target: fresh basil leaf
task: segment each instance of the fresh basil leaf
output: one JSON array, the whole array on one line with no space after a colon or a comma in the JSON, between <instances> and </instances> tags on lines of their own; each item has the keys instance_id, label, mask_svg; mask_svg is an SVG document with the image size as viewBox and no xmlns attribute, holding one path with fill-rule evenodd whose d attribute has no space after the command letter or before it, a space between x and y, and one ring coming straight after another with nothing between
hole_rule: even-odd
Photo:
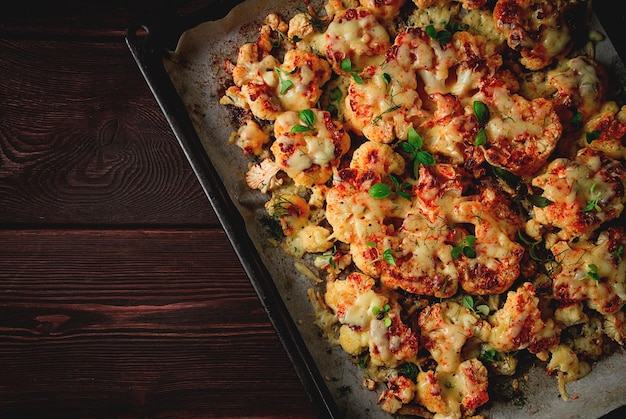
<instances>
[{"instance_id":1,"label":"fresh basil leaf","mask_svg":"<svg viewBox=\"0 0 626 419\"><path fill-rule=\"evenodd\" d=\"M578 127L582 124L583 117L583 114L579 111L577 111L570 119L569 123L575 126Z\"/></svg>"},{"instance_id":2,"label":"fresh basil leaf","mask_svg":"<svg viewBox=\"0 0 626 419\"><path fill-rule=\"evenodd\" d=\"M481 127L478 132L475 139L475 143L474 141L475 146L481 146L487 143L487 135L484 129L484 128Z\"/></svg>"},{"instance_id":3,"label":"fresh basil leaf","mask_svg":"<svg viewBox=\"0 0 626 419\"><path fill-rule=\"evenodd\" d=\"M515 188L518 186L521 180L519 177L508 171L502 168L495 166L491 166L495 176L505 181L510 187Z\"/></svg>"},{"instance_id":4,"label":"fresh basil leaf","mask_svg":"<svg viewBox=\"0 0 626 419\"><path fill-rule=\"evenodd\" d=\"M315 124L316 118L314 112L310 109L304 109L299 112L299 117L308 127L312 129L312 128Z\"/></svg>"},{"instance_id":5,"label":"fresh basil leaf","mask_svg":"<svg viewBox=\"0 0 626 419\"><path fill-rule=\"evenodd\" d=\"M285 94L288 90L290 88L294 85L293 82L287 79L281 79L280 82L280 88L281 86L280 94Z\"/></svg>"},{"instance_id":6,"label":"fresh basil leaf","mask_svg":"<svg viewBox=\"0 0 626 419\"><path fill-rule=\"evenodd\" d=\"M419 368L416 364L412 363L406 363L399 366L398 369L399 374L415 382L417 381L417 377L419 373Z\"/></svg>"},{"instance_id":7,"label":"fresh basil leaf","mask_svg":"<svg viewBox=\"0 0 626 419\"><path fill-rule=\"evenodd\" d=\"M487 305L481 304L477 306L476 306L475 310L481 314L485 315L485 316L489 315L490 311L489 307Z\"/></svg>"},{"instance_id":8,"label":"fresh basil leaf","mask_svg":"<svg viewBox=\"0 0 626 419\"><path fill-rule=\"evenodd\" d=\"M462 250L463 254L464 255L469 258L474 258L477 256L476 252L474 248L468 246L464 246Z\"/></svg>"},{"instance_id":9,"label":"fresh basil leaf","mask_svg":"<svg viewBox=\"0 0 626 419\"><path fill-rule=\"evenodd\" d=\"M474 302L473 297L468 295L464 295L462 299L462 303L464 307L468 309L473 311L474 309Z\"/></svg>"},{"instance_id":10,"label":"fresh basil leaf","mask_svg":"<svg viewBox=\"0 0 626 419\"><path fill-rule=\"evenodd\" d=\"M489 110L485 103L481 101L474 101L473 103L473 107L474 113L478 121L481 125L485 125L489 120L490 116Z\"/></svg>"},{"instance_id":11,"label":"fresh basil leaf","mask_svg":"<svg viewBox=\"0 0 626 419\"><path fill-rule=\"evenodd\" d=\"M407 135L407 142L411 145L417 150L421 149L423 145L423 141L421 137L412 126L408 128Z\"/></svg>"},{"instance_id":12,"label":"fresh basil leaf","mask_svg":"<svg viewBox=\"0 0 626 419\"><path fill-rule=\"evenodd\" d=\"M452 37L452 33L450 31L446 30L441 30L437 32L436 39L438 41L442 44L446 44L450 41Z\"/></svg>"},{"instance_id":13,"label":"fresh basil leaf","mask_svg":"<svg viewBox=\"0 0 626 419\"><path fill-rule=\"evenodd\" d=\"M378 183L373 185L372 185L369 190L369 194L372 198L377 199L382 199L386 198L391 194L391 190L389 186L387 184L383 183Z\"/></svg>"},{"instance_id":14,"label":"fresh basil leaf","mask_svg":"<svg viewBox=\"0 0 626 419\"><path fill-rule=\"evenodd\" d=\"M587 132L586 135L586 140L588 144L600 138L600 132L597 130L593 130L595 131Z\"/></svg>"},{"instance_id":15,"label":"fresh basil leaf","mask_svg":"<svg viewBox=\"0 0 626 419\"><path fill-rule=\"evenodd\" d=\"M340 65L341 70L345 72L351 72L352 70L352 64L350 58L343 58L345 59L341 60Z\"/></svg>"},{"instance_id":16,"label":"fresh basil leaf","mask_svg":"<svg viewBox=\"0 0 626 419\"><path fill-rule=\"evenodd\" d=\"M554 202L547 198L540 195L528 195L527 197L530 203L534 206L540 208L544 208L552 204Z\"/></svg>"},{"instance_id":17,"label":"fresh basil leaf","mask_svg":"<svg viewBox=\"0 0 626 419\"><path fill-rule=\"evenodd\" d=\"M418 161L422 164L427 165L433 165L435 164L435 160L431 153L430 153L426 151L419 151L416 156L416 161Z\"/></svg>"},{"instance_id":18,"label":"fresh basil leaf","mask_svg":"<svg viewBox=\"0 0 626 419\"><path fill-rule=\"evenodd\" d=\"M593 264L590 264L589 267L589 271L588 269L587 276L588 276L592 279L598 282L600 281L600 277L598 272L598 268L597 265Z\"/></svg>"},{"instance_id":19,"label":"fresh basil leaf","mask_svg":"<svg viewBox=\"0 0 626 419\"><path fill-rule=\"evenodd\" d=\"M415 155L417 150L416 149L413 145L408 142L401 142L400 145L401 150L405 152L410 154Z\"/></svg>"},{"instance_id":20,"label":"fresh basil leaf","mask_svg":"<svg viewBox=\"0 0 626 419\"><path fill-rule=\"evenodd\" d=\"M437 31L434 26L435 25L427 25L425 29L426 34L433 39L437 40Z\"/></svg>"},{"instance_id":21,"label":"fresh basil leaf","mask_svg":"<svg viewBox=\"0 0 626 419\"><path fill-rule=\"evenodd\" d=\"M461 246L456 246L451 249L451 255L453 259L458 259L460 258L463 246L459 245Z\"/></svg>"},{"instance_id":22,"label":"fresh basil leaf","mask_svg":"<svg viewBox=\"0 0 626 419\"><path fill-rule=\"evenodd\" d=\"M396 266L396 262L391 250L392 249L386 249L383 253L383 259L390 265L395 267Z\"/></svg>"},{"instance_id":23,"label":"fresh basil leaf","mask_svg":"<svg viewBox=\"0 0 626 419\"><path fill-rule=\"evenodd\" d=\"M409 200L410 201L411 199L410 194L408 192L404 191L400 191L399 190L398 195L405 199Z\"/></svg>"},{"instance_id":24,"label":"fresh basil leaf","mask_svg":"<svg viewBox=\"0 0 626 419\"><path fill-rule=\"evenodd\" d=\"M295 125L290 129L290 133L298 133L309 132L313 130L310 127L302 125Z\"/></svg>"},{"instance_id":25,"label":"fresh basil leaf","mask_svg":"<svg viewBox=\"0 0 626 419\"><path fill-rule=\"evenodd\" d=\"M397 177L395 175L391 174L390 177L391 180L395 191L398 191L399 187L399 181Z\"/></svg>"}]
</instances>

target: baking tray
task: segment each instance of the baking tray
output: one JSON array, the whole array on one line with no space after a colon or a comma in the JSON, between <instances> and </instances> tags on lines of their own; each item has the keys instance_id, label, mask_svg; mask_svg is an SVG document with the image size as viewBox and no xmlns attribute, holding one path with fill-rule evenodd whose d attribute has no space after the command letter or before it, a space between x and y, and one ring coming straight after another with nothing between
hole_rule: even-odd
<instances>
[{"instance_id":1,"label":"baking tray","mask_svg":"<svg viewBox=\"0 0 626 419\"><path fill-rule=\"evenodd\" d=\"M236 129L227 110L218 104L227 76L223 69L224 58L235 61L239 45L256 39L256 29L268 12L302 10L303 0L269 1L254 0L244 2L236 1L206 1L202 6L186 12L179 4L163 5L129 25L126 32L127 44L211 204L284 346L314 406L319 417L390 417L375 404L378 393L365 390L360 384L361 374L341 348L331 346L322 338L312 320L312 308L307 300L306 291L311 285L310 280L301 274L281 249L267 245L267 231L259 221L264 211L261 204L265 198L257 191L249 190L244 181L247 159L237 147L227 144L230 133ZM603 416L626 403L626 356L618 354L595 366L590 376L580 381L567 384L568 391L576 396L576 401L566 402L559 400L556 379L546 376L543 366L529 372L531 379L527 384L526 403L523 408L496 404L485 410L487 416L495 418L542 417L571 417L590 418ZM599 45L599 61L608 69L615 83L624 86L626 70L613 43L610 36ZM603 32L607 32L594 15L594 25ZM606 22L606 26L618 31L619 25L614 22Z\"/></svg>"}]
</instances>

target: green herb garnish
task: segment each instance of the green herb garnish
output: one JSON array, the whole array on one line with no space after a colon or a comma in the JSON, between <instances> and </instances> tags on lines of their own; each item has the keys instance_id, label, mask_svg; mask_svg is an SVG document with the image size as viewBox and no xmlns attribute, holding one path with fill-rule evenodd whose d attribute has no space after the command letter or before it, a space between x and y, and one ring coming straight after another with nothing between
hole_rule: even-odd
<instances>
[{"instance_id":1,"label":"green herb garnish","mask_svg":"<svg viewBox=\"0 0 626 419\"><path fill-rule=\"evenodd\" d=\"M292 81L287 78L284 77L284 76L293 74L297 71L298 67L295 67L292 71L288 72L279 68L280 67L275 67L274 69L278 75L280 83L280 94L285 94L294 84Z\"/></svg>"},{"instance_id":2,"label":"green herb garnish","mask_svg":"<svg viewBox=\"0 0 626 419\"><path fill-rule=\"evenodd\" d=\"M465 24L461 24L457 22L450 22L448 21L443 29L437 30L434 25L430 25L426 26L425 31L428 35L428 36L444 45L449 42L455 32L464 31L468 29L469 25Z\"/></svg>"},{"instance_id":3,"label":"green herb garnish","mask_svg":"<svg viewBox=\"0 0 626 419\"><path fill-rule=\"evenodd\" d=\"M543 208L553 204L553 203L554 202L547 198L540 195L528 195L527 198L532 205L537 207L539 208Z\"/></svg>"},{"instance_id":4,"label":"green herb garnish","mask_svg":"<svg viewBox=\"0 0 626 419\"><path fill-rule=\"evenodd\" d=\"M597 265L593 264L589 264L588 267L587 275L586 276L592 279L597 282L599 282L600 278Z\"/></svg>"},{"instance_id":5,"label":"green herb garnish","mask_svg":"<svg viewBox=\"0 0 626 419\"><path fill-rule=\"evenodd\" d=\"M589 212L593 210L597 212L601 212L602 208L599 206L598 201L600 200L601 194L600 192L594 192L596 187L598 185L594 182L590 187L589 191L591 196L592 196L592 199L588 200L586 205L583 209L584 212Z\"/></svg>"},{"instance_id":6,"label":"green herb garnish","mask_svg":"<svg viewBox=\"0 0 626 419\"><path fill-rule=\"evenodd\" d=\"M303 125L296 125L292 127L290 131L291 133L304 132L314 131L314 127L316 119L314 112L310 109L304 109L299 112L299 116L300 120L305 124Z\"/></svg>"},{"instance_id":7,"label":"green herb garnish","mask_svg":"<svg viewBox=\"0 0 626 419\"><path fill-rule=\"evenodd\" d=\"M595 131L587 132L586 135L586 140L587 144L591 144L594 141L600 138L600 132L597 130L593 130Z\"/></svg>"},{"instance_id":8,"label":"green herb garnish","mask_svg":"<svg viewBox=\"0 0 626 419\"><path fill-rule=\"evenodd\" d=\"M405 152L411 155L413 162L413 175L416 180L418 178L419 166L420 164L427 165L432 165L436 162L432 154L422 149L423 145L423 141L421 137L412 126L408 128L407 137L407 142L400 142L400 148Z\"/></svg>"},{"instance_id":9,"label":"green herb garnish","mask_svg":"<svg viewBox=\"0 0 626 419\"><path fill-rule=\"evenodd\" d=\"M459 259L463 255L469 258L475 258L477 255L474 246L477 238L473 235L467 235L461 244L452 248L451 252L451 256L455 259Z\"/></svg>"},{"instance_id":10,"label":"green herb garnish","mask_svg":"<svg viewBox=\"0 0 626 419\"><path fill-rule=\"evenodd\" d=\"M357 84L362 84L364 83L358 72L353 66L350 58L344 58L340 63L340 67L342 71L351 75L354 80Z\"/></svg>"},{"instance_id":11,"label":"green herb garnish","mask_svg":"<svg viewBox=\"0 0 626 419\"><path fill-rule=\"evenodd\" d=\"M383 259L390 265L395 267L396 266L396 262L391 249L386 249L383 253Z\"/></svg>"},{"instance_id":12,"label":"green herb garnish","mask_svg":"<svg viewBox=\"0 0 626 419\"><path fill-rule=\"evenodd\" d=\"M488 122L490 117L490 113L488 108L484 102L478 101L473 101L473 108L474 114L478 121L481 126L478 131L474 142L475 146L481 146L487 143L488 139L487 134L484 127Z\"/></svg>"},{"instance_id":13,"label":"green herb garnish","mask_svg":"<svg viewBox=\"0 0 626 419\"><path fill-rule=\"evenodd\" d=\"M484 304L475 305L475 302L472 296L464 295L462 299L463 306L470 310L472 312L476 314L480 313L486 316L491 312L488 306Z\"/></svg>"}]
</instances>

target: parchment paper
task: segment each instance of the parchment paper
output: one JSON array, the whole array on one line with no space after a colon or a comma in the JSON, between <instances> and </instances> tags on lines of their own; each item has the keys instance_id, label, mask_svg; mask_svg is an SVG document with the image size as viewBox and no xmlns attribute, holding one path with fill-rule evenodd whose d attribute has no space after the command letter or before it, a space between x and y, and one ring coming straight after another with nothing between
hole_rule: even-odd
<instances>
[{"instance_id":1,"label":"parchment paper","mask_svg":"<svg viewBox=\"0 0 626 419\"><path fill-rule=\"evenodd\" d=\"M304 9L304 2L300 0L278 1L256 1L246 2L234 8L223 20L204 23L184 33L175 51L163 60L165 67L188 110L200 139L233 200L246 221L247 230L278 287L291 316L299 324L299 329L340 408L347 418L390 418L375 402L380 391L368 391L362 385L362 374L340 347L330 347L313 323L313 311L308 301L306 292L314 283L294 268L294 260L286 255L283 250L269 244L266 230L259 220L264 213L263 204L268 198L259 192L250 190L246 185L244 177L248 161L239 148L228 144L229 135L238 128L231 121L228 110L218 104L228 77L223 68L226 57L235 62L239 46L245 42L254 42L258 35L257 28L268 13L277 11L287 18ZM491 402L479 412L490 418L588 418L599 417L626 403L626 357L621 353L595 365L590 375L579 381L567 384L567 389L572 397L568 402L560 399L556 378L547 376L543 366L530 369L528 382L523 383L525 402L523 406ZM598 60L623 71L621 61L617 58L610 42L604 41L599 49Z\"/></svg>"}]
</instances>

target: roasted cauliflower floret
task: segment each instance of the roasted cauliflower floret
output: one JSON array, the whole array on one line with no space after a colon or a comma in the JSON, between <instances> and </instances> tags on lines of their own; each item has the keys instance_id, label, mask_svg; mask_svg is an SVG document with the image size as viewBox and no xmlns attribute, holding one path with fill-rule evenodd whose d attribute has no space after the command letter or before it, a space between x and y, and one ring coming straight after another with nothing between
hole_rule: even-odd
<instances>
[{"instance_id":1,"label":"roasted cauliflower floret","mask_svg":"<svg viewBox=\"0 0 626 419\"><path fill-rule=\"evenodd\" d=\"M227 89L224 97L229 99L231 104L248 109L248 107L256 118L273 121L281 113L286 110L297 111L313 107L320 98L324 84L330 79L331 71L328 62L313 53L297 49L289 49L286 53L282 64L268 52L253 43L248 43L240 47L236 65L232 70L234 86Z\"/></svg>"},{"instance_id":2,"label":"roasted cauliflower floret","mask_svg":"<svg viewBox=\"0 0 626 419\"><path fill-rule=\"evenodd\" d=\"M614 341L623 346L626 342L626 315L623 311L619 311L614 314L610 314L606 315L603 325L603 329L606 335Z\"/></svg>"},{"instance_id":3,"label":"roasted cauliflower floret","mask_svg":"<svg viewBox=\"0 0 626 419\"><path fill-rule=\"evenodd\" d=\"M398 35L393 45L386 54L386 62L395 61L400 67L417 73L427 94L439 93L444 94L467 95L475 89L480 87L483 79L494 76L502 64L502 58L498 52L498 47L481 35L474 35L467 31L455 32L449 42L444 44L433 38L422 28L411 27Z\"/></svg>"},{"instance_id":4,"label":"roasted cauliflower floret","mask_svg":"<svg viewBox=\"0 0 626 419\"><path fill-rule=\"evenodd\" d=\"M495 312L489 319L492 327L489 343L498 351L509 352L526 349L535 354L546 350L559 343L560 329L551 318L542 319L542 314L539 308L539 299L535 294L535 289L528 281L516 290L508 292L506 301L503 307Z\"/></svg>"},{"instance_id":5,"label":"roasted cauliflower floret","mask_svg":"<svg viewBox=\"0 0 626 419\"><path fill-rule=\"evenodd\" d=\"M548 72L547 81L549 88L555 91L551 99L555 105L556 109L560 116L563 125L567 124L574 115L574 112L581 112L583 122L597 112L599 108L605 101L608 80L605 70L597 63L586 57L580 56L566 60L562 60L556 68Z\"/></svg>"},{"instance_id":6,"label":"roasted cauliflower floret","mask_svg":"<svg viewBox=\"0 0 626 419\"><path fill-rule=\"evenodd\" d=\"M559 241L551 248L559 268L554 275L553 284L553 294L556 299L566 304L585 302L587 306L603 314L610 314L618 312L626 302L626 262L616 253L626 245L626 236L622 228L612 228L607 231L601 232L595 242L588 240L580 240L573 242Z\"/></svg>"},{"instance_id":7,"label":"roasted cauliflower floret","mask_svg":"<svg viewBox=\"0 0 626 419\"><path fill-rule=\"evenodd\" d=\"M235 85L228 88L220 103L233 105L245 109L249 109L257 118L265 120L274 120L282 110L280 102L275 94L278 83L275 70L280 64L276 58L261 48L255 43L246 43L239 48L237 62L232 71L233 81Z\"/></svg>"},{"instance_id":8,"label":"roasted cauliflower floret","mask_svg":"<svg viewBox=\"0 0 626 419\"><path fill-rule=\"evenodd\" d=\"M572 339L565 342L576 353L579 358L588 360L597 359L603 354L604 339L603 336L604 332L601 319L594 316L588 319L581 327L579 332L574 335Z\"/></svg>"},{"instance_id":9,"label":"roasted cauliflower floret","mask_svg":"<svg viewBox=\"0 0 626 419\"><path fill-rule=\"evenodd\" d=\"M570 29L565 19L565 13L578 2L567 0L555 0L551 1L535 0L497 0L493 13L497 29L507 37L508 46L521 54L520 63L530 70L539 70L551 64L554 59L565 56L571 49L572 45Z\"/></svg>"},{"instance_id":10,"label":"roasted cauliflower floret","mask_svg":"<svg viewBox=\"0 0 626 419\"><path fill-rule=\"evenodd\" d=\"M370 258L369 264L380 268L381 281L385 286L395 289L399 288L415 294L432 295L439 297L450 297L457 291L460 273L453 262L451 241L453 236L453 231L448 222L448 210L460 196L462 191L457 173L450 165L436 165L420 167L418 183L414 187L415 195L401 225L380 242L372 241L376 245L373 254L363 253ZM378 258L385 250L393 257L392 264L387 261L371 261Z\"/></svg>"},{"instance_id":11,"label":"roasted cauliflower floret","mask_svg":"<svg viewBox=\"0 0 626 419\"><path fill-rule=\"evenodd\" d=\"M398 175L404 172L405 164L403 158L388 145L366 142L355 151L349 168L341 169L334 178L334 186L327 192L326 199L327 203L326 214L327 219L333 227L336 238L346 243L353 243L365 240L371 235L384 234L383 223L382 219L388 215L401 214L389 200L376 200L370 196L369 191L371 186L386 179L392 174Z\"/></svg>"},{"instance_id":12,"label":"roasted cauliflower floret","mask_svg":"<svg viewBox=\"0 0 626 419\"><path fill-rule=\"evenodd\" d=\"M388 22L392 20L397 17L400 11L401 7L405 4L407 0L361 0L360 2L362 6L366 8L370 11L382 22Z\"/></svg>"},{"instance_id":13,"label":"roasted cauliflower floret","mask_svg":"<svg viewBox=\"0 0 626 419\"><path fill-rule=\"evenodd\" d=\"M345 154L350 146L350 138L339 122L333 120L329 112L316 109L307 109L298 113L290 111L284 112L279 115L274 125L274 132L275 140L270 148L274 156L277 165L291 178L299 185L310 186L317 184L322 184L329 180L334 169L338 166L340 158Z\"/></svg>"},{"instance_id":14,"label":"roasted cauliflower floret","mask_svg":"<svg viewBox=\"0 0 626 419\"><path fill-rule=\"evenodd\" d=\"M585 124L583 130L584 134L580 137L579 145L583 146L587 146L592 149L603 152L606 156L615 159L626 160L626 149L625 145L626 137L626 106L619 107L615 102L606 102L597 114L593 115Z\"/></svg>"},{"instance_id":15,"label":"roasted cauliflower floret","mask_svg":"<svg viewBox=\"0 0 626 419\"><path fill-rule=\"evenodd\" d=\"M347 276L345 280L337 280L328 283L325 295L325 302L335 313L339 321L343 323L348 323L363 328L367 326L373 317L373 313L371 309L374 306L383 307L387 302L387 298L381 295L375 293L372 289L375 284L375 280L371 277L358 273L353 273Z\"/></svg>"},{"instance_id":16,"label":"roasted cauliflower floret","mask_svg":"<svg viewBox=\"0 0 626 419\"><path fill-rule=\"evenodd\" d=\"M406 360L414 357L417 351L418 343L416 334L406 325L402 321L400 314L400 307L394 299L377 293L373 288L375 284L373 279L363 274L352 273L344 280L336 280L328 283L325 297L327 305L334 310L341 324L339 341L346 352L357 355L368 348L371 361L374 365L395 367Z\"/></svg>"},{"instance_id":17,"label":"roasted cauliflower floret","mask_svg":"<svg viewBox=\"0 0 626 419\"><path fill-rule=\"evenodd\" d=\"M389 177L392 173L398 175L404 172L404 159L388 145L366 142L354 152L350 167L339 171L334 179L336 184L327 192L326 218L333 229L335 237L342 242L350 244L350 249L354 262L364 272L377 277L380 273L380 268L371 262L379 258L377 247L386 241L388 218L402 218L410 201L403 198L395 198L375 199L369 194L369 190L375 183L390 182ZM385 249L380 249L381 256Z\"/></svg>"},{"instance_id":18,"label":"roasted cauliflower floret","mask_svg":"<svg viewBox=\"0 0 626 419\"><path fill-rule=\"evenodd\" d=\"M488 386L488 372L484 365L477 359L470 359L462 362L454 372L448 373L430 370L418 373L417 391L416 400L427 408L430 412L435 413L433 419L470 417L476 409L489 401Z\"/></svg>"},{"instance_id":19,"label":"roasted cauliflower floret","mask_svg":"<svg viewBox=\"0 0 626 419\"><path fill-rule=\"evenodd\" d=\"M544 207L535 207L532 219L528 221L527 232L555 229L556 236L562 240L571 240L575 238L588 238L601 224L619 217L624 207L624 193L626 181L626 171L621 161L614 160L588 148L583 148L573 160L559 158L550 162L544 172L532 179L532 185L543 190L543 194L551 203Z\"/></svg>"},{"instance_id":20,"label":"roasted cauliflower floret","mask_svg":"<svg viewBox=\"0 0 626 419\"><path fill-rule=\"evenodd\" d=\"M481 147L484 151L485 158L492 165L500 167L520 176L531 175L537 172L548 160L562 133L562 128L559 117L550 101L543 98L534 99L530 101L519 95L512 93L499 81L498 84L486 86L475 98L487 104L490 117L484 128L486 135L486 141Z\"/></svg>"},{"instance_id":21,"label":"roasted cauliflower floret","mask_svg":"<svg viewBox=\"0 0 626 419\"><path fill-rule=\"evenodd\" d=\"M282 191L278 191L273 195L271 199L266 202L265 207L268 215L279 221L283 231L286 236L291 236L301 229L309 223L309 216L311 212L310 208L306 200L300 196L289 192L282 193Z\"/></svg>"},{"instance_id":22,"label":"roasted cauliflower floret","mask_svg":"<svg viewBox=\"0 0 626 419\"><path fill-rule=\"evenodd\" d=\"M278 90L277 94L283 109L297 112L306 109L314 107L322 94L324 86L331 76L331 71L329 63L314 53L303 51L299 49L290 49L285 54L283 63L275 69L278 77Z\"/></svg>"},{"instance_id":23,"label":"roasted cauliflower floret","mask_svg":"<svg viewBox=\"0 0 626 419\"><path fill-rule=\"evenodd\" d=\"M565 383L577 380L585 376L590 372L591 368L586 362L580 360L574 351L565 345L560 344L550 349L551 357L547 367L548 374L557 374L559 383L559 388L561 396L564 400L568 400L569 396L565 388Z\"/></svg>"},{"instance_id":24,"label":"roasted cauliflower floret","mask_svg":"<svg viewBox=\"0 0 626 419\"><path fill-rule=\"evenodd\" d=\"M416 384L410 379L400 375L395 375L386 382L388 388L379 395L378 402L384 411L391 413L396 413L403 405L411 402L415 398Z\"/></svg>"},{"instance_id":25,"label":"roasted cauliflower floret","mask_svg":"<svg viewBox=\"0 0 626 419\"><path fill-rule=\"evenodd\" d=\"M233 135L230 141L240 147L245 155L263 156L267 153L263 146L270 142L270 135L268 131L260 127L258 123L251 119L242 124L239 128Z\"/></svg>"},{"instance_id":26,"label":"roasted cauliflower floret","mask_svg":"<svg viewBox=\"0 0 626 419\"><path fill-rule=\"evenodd\" d=\"M273 36L277 33L281 34L283 38L288 29L288 23L284 21L280 15L276 13L270 13L265 18L259 29L260 34L259 34L256 44L264 50L269 52L272 50L274 42Z\"/></svg>"},{"instance_id":27,"label":"roasted cauliflower floret","mask_svg":"<svg viewBox=\"0 0 626 419\"><path fill-rule=\"evenodd\" d=\"M420 108L421 102L417 89L417 80L414 72L408 72L394 61L390 61L383 66L368 66L361 74L362 79L358 81L354 80L349 85L343 108L347 126L358 134L365 136L369 140L381 143L391 143L397 138L406 140L408 128L412 126L412 120L421 114Z\"/></svg>"},{"instance_id":28,"label":"roasted cauliflower floret","mask_svg":"<svg viewBox=\"0 0 626 419\"><path fill-rule=\"evenodd\" d=\"M572 303L562 304L555 309L554 317L558 321L566 327L567 327L583 323L585 323L589 320L589 316L584 312L584 308L582 303L578 302L576 303Z\"/></svg>"},{"instance_id":29,"label":"roasted cauliflower floret","mask_svg":"<svg viewBox=\"0 0 626 419\"><path fill-rule=\"evenodd\" d=\"M265 193L282 185L282 179L278 178L277 175L281 168L270 159L266 158L258 164L253 164L246 174L246 184L252 189L258 189L262 192Z\"/></svg>"},{"instance_id":30,"label":"roasted cauliflower floret","mask_svg":"<svg viewBox=\"0 0 626 419\"><path fill-rule=\"evenodd\" d=\"M433 359L437 362L437 372L446 373L453 373L458 369L461 362L461 351L466 342L470 337L479 336L486 340L489 336L490 324L481 319L467 308L455 302L448 301L427 306L419 315L418 322L421 332L420 342L422 347L428 350Z\"/></svg>"},{"instance_id":31,"label":"roasted cauliflower floret","mask_svg":"<svg viewBox=\"0 0 626 419\"><path fill-rule=\"evenodd\" d=\"M350 76L352 71L359 71L368 66L381 64L384 53L390 46L390 38L385 28L371 11L364 7L358 7L339 11L334 16L325 33L325 49L323 53L336 74Z\"/></svg>"},{"instance_id":32,"label":"roasted cauliflower floret","mask_svg":"<svg viewBox=\"0 0 626 419\"><path fill-rule=\"evenodd\" d=\"M456 2L448 2L444 0L439 4L435 4L427 7L416 7L406 21L409 27L424 27L431 25L438 28L443 27L449 22L452 21L458 17L461 10L461 5Z\"/></svg>"},{"instance_id":33,"label":"roasted cauliflower floret","mask_svg":"<svg viewBox=\"0 0 626 419\"><path fill-rule=\"evenodd\" d=\"M470 168L477 166L484 161L484 158L474 161L469 157L479 153L472 153L469 149L473 146L479 127L478 123L472 111L471 113L464 107L458 97L450 94L434 94L430 96L437 109L430 115L432 116L419 125L418 129L424 142L424 149L436 155L445 156L451 163L466 166Z\"/></svg>"},{"instance_id":34,"label":"roasted cauliflower floret","mask_svg":"<svg viewBox=\"0 0 626 419\"><path fill-rule=\"evenodd\" d=\"M506 37L497 30L495 26L496 24L493 18L492 11L487 8L481 8L479 9L472 9L461 15L461 22L469 26L468 30L473 33L484 36L491 42L495 44L501 52L506 44Z\"/></svg>"},{"instance_id":35,"label":"roasted cauliflower floret","mask_svg":"<svg viewBox=\"0 0 626 419\"><path fill-rule=\"evenodd\" d=\"M475 254L468 256L462 251L455 262L461 275L459 280L461 286L466 292L476 295L499 294L507 291L520 275L520 265L524 252L523 246L515 241L518 229L523 225L517 215L511 208L511 202L503 193L496 189L486 188L479 194L460 198L454 205L448 220L459 225L473 224L475 241L472 245ZM467 246L467 234L461 234L462 241L456 246Z\"/></svg>"}]
</instances>

